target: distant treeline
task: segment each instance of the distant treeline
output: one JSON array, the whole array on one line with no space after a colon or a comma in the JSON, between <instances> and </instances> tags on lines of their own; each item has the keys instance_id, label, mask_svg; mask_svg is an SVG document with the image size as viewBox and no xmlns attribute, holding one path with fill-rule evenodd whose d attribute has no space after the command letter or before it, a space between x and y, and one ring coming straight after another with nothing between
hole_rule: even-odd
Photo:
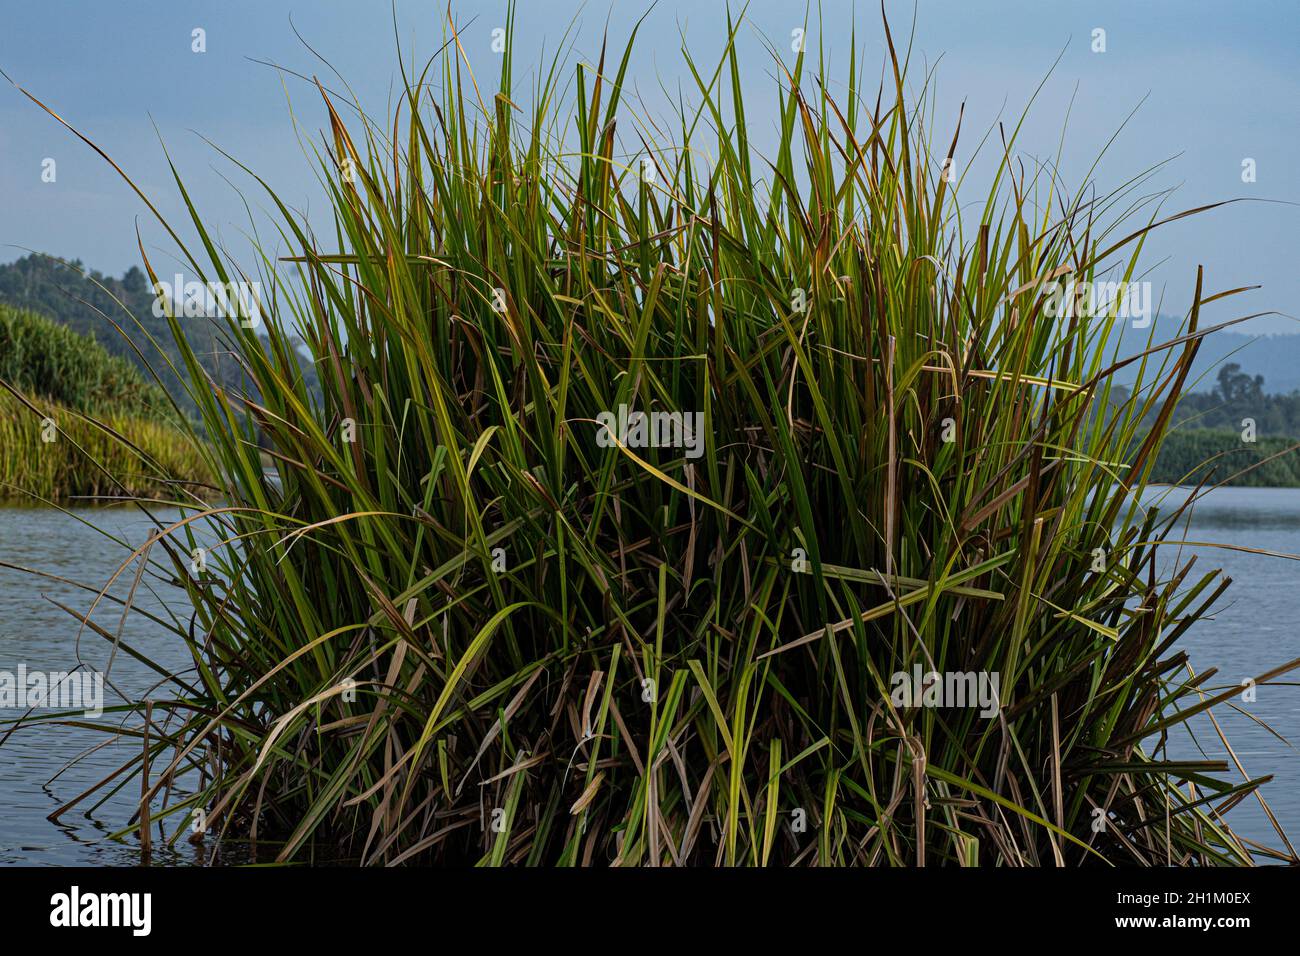
<instances>
[{"instance_id":1,"label":"distant treeline","mask_svg":"<svg viewBox=\"0 0 1300 956\"><path fill-rule=\"evenodd\" d=\"M1300 450L1290 448L1300 442L1300 393L1267 394L1263 376L1246 374L1236 362L1220 367L1216 386L1209 392L1190 392L1183 395L1172 417L1173 424L1154 467L1153 480L1160 483L1196 484L1206 477L1211 485L1225 480L1227 484L1260 487L1300 487ZM1153 409L1144 420L1143 434L1149 429L1159 409ZM1124 388L1115 388L1120 402L1128 394Z\"/></svg>"}]
</instances>

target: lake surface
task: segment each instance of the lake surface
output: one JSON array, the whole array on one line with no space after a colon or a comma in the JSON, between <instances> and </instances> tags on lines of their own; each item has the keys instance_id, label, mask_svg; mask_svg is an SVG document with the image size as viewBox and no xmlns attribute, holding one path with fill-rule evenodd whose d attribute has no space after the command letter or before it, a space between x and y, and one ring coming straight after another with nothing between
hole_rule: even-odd
<instances>
[{"instance_id":1,"label":"lake surface","mask_svg":"<svg viewBox=\"0 0 1300 956\"><path fill-rule=\"evenodd\" d=\"M138 802L138 780L97 807L90 799L66 812L56 825L46 817L138 754L139 740L105 745L108 735L82 728L21 729L0 745L0 865L129 865L141 862L138 844L106 839L112 831L125 827ZM1193 575L1218 567L1234 580L1213 618L1195 625L1182 642L1197 672L1218 666L1210 686L1236 685L1300 655L1300 562L1221 548L1188 546L1184 556L1199 555ZM100 588L129 552L77 518L95 522L135 548L144 542L154 525L135 508L83 509L70 516L56 510L0 507L0 559ZM0 567L0 670L68 670L78 662L78 622L53 602L86 612L95 592ZM1275 774L1263 794L1289 834L1300 838L1300 752L1256 723L1261 720L1290 741L1300 740L1300 672L1281 678L1289 684L1260 686L1253 703L1236 702L1242 714L1220 707L1215 713L1238 758L1251 775ZM1186 539L1300 554L1300 489L1222 488L1197 503ZM174 636L138 615L129 616L122 634L136 647L170 668L190 667L187 652ZM152 863L185 864L247 861L251 856L240 847L194 846L182 838L174 851L160 850L156 834ZM1200 720L1196 740L1184 732L1169 742L1173 757L1230 760L1208 720ZM127 696L145 696L159 678L126 654L115 655L109 677ZM1251 798L1230 813L1230 821L1242 836L1270 845L1279 843L1258 802ZM181 592L156 580L135 595L138 606L160 614ZM102 671L112 646L88 629L80 637L80 658ZM112 634L119 625L120 607L104 604L93 618ZM1147 497L1148 504L1167 494L1171 504L1187 495L1182 489L1161 489ZM129 572L111 593L126 596L133 575ZM156 516L169 523L181 513L162 510ZM105 705L121 701L105 686ZM20 712L0 710L0 721ZM99 721L113 727L112 714Z\"/></svg>"},{"instance_id":2,"label":"lake surface","mask_svg":"<svg viewBox=\"0 0 1300 956\"><path fill-rule=\"evenodd\" d=\"M0 567L0 671L71 671L81 659L102 672L113 657L107 679L127 697L146 697L160 680L158 674L121 651L112 655L112 644L87 627L78 637L79 621L58 607L58 603L83 614L131 550L90 526L90 521L133 548L145 543L155 525L134 506L75 509L71 515L49 508L0 507L0 562L25 566L66 580L54 580ZM112 743L112 736L93 729L63 726L24 728L3 739L7 728L0 728L0 865L133 865L142 862L138 843L106 839L127 825L139 802L138 778L97 807L101 794L86 799L53 823L46 818L141 752L138 736ZM170 670L193 669L184 646L164 628L133 612L121 625L121 605L102 602L92 619L112 634L122 625L122 639ZM177 607L182 591L146 576L135 593L134 604L143 610L165 617L167 603ZM192 845L182 836L173 851L160 846L160 829L154 828L153 864L199 864L210 861L214 848ZM130 592L135 564L108 593L123 598ZM103 688L104 707L121 704L123 699L108 685ZM156 509L158 519L170 524L182 516L178 509ZM95 722L111 729L121 719L106 713ZM22 709L0 709L0 721L23 715ZM165 828L169 835L175 825L169 819Z\"/></svg>"},{"instance_id":3,"label":"lake surface","mask_svg":"<svg viewBox=\"0 0 1300 956\"><path fill-rule=\"evenodd\" d=\"M1233 580L1210 619L1197 622L1180 641L1198 675L1213 667L1220 669L1205 686L1220 691L1300 657L1300 561L1217 547L1189 546L1181 557L1198 556L1188 582L1216 567ZM1300 668L1278 678L1278 682L1256 687L1254 702L1233 699L1236 710L1224 705L1212 711L1233 752L1251 778L1273 774L1274 779L1260 792L1295 846L1300 845L1300 683ZM1197 502L1183 539L1300 556L1300 489L1218 488ZM1170 756L1186 759L1215 759L1234 764L1208 717L1194 721L1196 739L1184 731L1170 739ZM1275 847L1281 842L1254 795L1230 812L1228 819L1240 836ZM1146 498L1152 504L1167 494L1166 504L1174 507L1188 496L1186 489L1161 489ZM1287 739L1279 741L1263 724ZM1234 772L1229 779L1245 779Z\"/></svg>"}]
</instances>

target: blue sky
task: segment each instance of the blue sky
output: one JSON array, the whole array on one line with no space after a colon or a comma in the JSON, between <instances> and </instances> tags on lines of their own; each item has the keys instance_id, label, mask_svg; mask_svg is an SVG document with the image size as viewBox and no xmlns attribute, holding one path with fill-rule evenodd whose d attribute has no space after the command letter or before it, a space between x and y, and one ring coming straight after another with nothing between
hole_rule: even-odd
<instances>
[{"instance_id":1,"label":"blue sky","mask_svg":"<svg viewBox=\"0 0 1300 956\"><path fill-rule=\"evenodd\" d=\"M1191 0L1069 2L1065 0L886 0L896 36L910 32L914 16L916 63L936 67L937 133L946 142L960 102L967 103L963 143L971 148L999 116L1012 122L1059 55L1061 59L1031 114L1019 147L1026 158L1054 156L1069 114L1064 170L1069 185L1078 187L1101 146L1142 102L1094 176L1103 192L1166 159L1152 188L1176 187L1168 211L1236 197L1270 201L1241 203L1166 227L1149 246L1146 259L1167 313L1186 308L1198 263L1205 266L1209 291L1260 283L1263 289L1213 306L1211 322L1271 309L1300 317L1300 176L1300 2L1257 0L1241 4ZM291 0L44 0L39 4L0 0L0 67L90 136L121 164L169 216L181 213L158 139L164 140L199 205L237 253L247 219L229 178L252 199L250 184L200 137L207 137L258 170L288 200L306 209L323 205L289 115L311 131L325 121L319 99L305 83L252 61L267 60L304 74L329 74L293 29L343 74L372 114L385 114L396 75L394 9L389 3ZM0 262L36 248L116 274L137 263L136 223L157 266L167 266L168 244L141 204L103 161L6 84L0 85ZM719 49L726 29L725 4L709 0L659 0L642 28L629 76L653 110L661 89L690 85L680 51L684 39L700 60ZM649 5L635 0L523 0L514 57L520 82L577 18L571 63L596 60L604 27L618 43ZM803 22L803 6L778 0L752 0L741 44L752 126L770 130L775 118L757 104L776 81L759 33L787 51L791 30ZM878 4L825 0L810 16L808 43L824 44L834 64L847 64L850 23L856 18L858 52L876 78L885 53ZM469 58L482 77L496 71L490 33L504 21L505 2L462 0L452 4ZM442 42L445 0L398 0L395 29L404 49L426 57ZM1300 331L1300 318L1255 320L1253 331ZM191 52L191 30L206 30L207 53ZM1244 158L1256 160L1257 182L1241 182ZM1091 51L1093 29L1106 30L1106 53ZM41 182L42 162L56 160L57 181ZM978 162L970 168L972 195L982 192Z\"/></svg>"}]
</instances>

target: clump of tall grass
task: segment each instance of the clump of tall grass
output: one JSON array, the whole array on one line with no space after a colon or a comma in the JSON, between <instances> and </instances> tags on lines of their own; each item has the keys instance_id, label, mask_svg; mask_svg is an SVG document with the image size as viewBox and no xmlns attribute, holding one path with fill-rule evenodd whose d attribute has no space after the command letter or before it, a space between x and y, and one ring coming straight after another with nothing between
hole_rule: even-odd
<instances>
[{"instance_id":1,"label":"clump of tall grass","mask_svg":"<svg viewBox=\"0 0 1300 956\"><path fill-rule=\"evenodd\" d=\"M173 497L178 483L185 483L192 495L212 477L207 462L195 447L193 427L182 425L163 391L125 360L110 355L95 342L41 316L0 306L0 498L60 500L81 497Z\"/></svg>"},{"instance_id":2,"label":"clump of tall grass","mask_svg":"<svg viewBox=\"0 0 1300 956\"><path fill-rule=\"evenodd\" d=\"M860 865L1243 864L1273 852L1238 838L1221 815L1264 782L1234 779L1224 761L1170 759L1166 735L1236 692L1192 675L1178 640L1227 587L1215 572L1156 574L1173 520L1138 503L1214 299L1197 275L1186 337L1143 353L1141 386L1112 409L1104 358L1120 328L1114 316L1053 322L1041 308L1048 281L1134 273L1151 218L1126 225L1117 203L1064 193L1057 179L1014 159L1015 130L1002 132L1000 169L978 204L943 172L955 147L931 143L893 46L882 89L864 89L855 56L844 88L799 57L778 69L779 144L769 158L753 146L733 37L714 64L682 54L700 107L683 109L674 141L658 140L624 96L628 56L575 67L572 107L559 84L568 67L557 57L522 107L507 42L497 93L481 95L454 43L406 85L398 115L373 122L321 87L328 128L319 157L335 230L320 238L268 188L291 257L261 262L269 348L235 322L228 330L260 400L216 388L195 390L224 504L195 512L121 567L149 559L180 579L195 614L178 632L197 665L153 700L147 750L122 771L147 774L150 819L184 822L201 809L209 835L274 841L279 859L309 859L318 847L363 863ZM895 673L997 674L1000 712L898 704ZM595 423L618 408L702 415L703 454L612 440ZM204 281L240 277L194 213L203 248L187 264ZM185 568L199 521L225 529L201 577ZM322 372L319 402L302 386L290 343L296 328ZM1149 434L1135 430L1151 407L1163 410ZM197 789L172 788L188 770L200 771Z\"/></svg>"}]
</instances>

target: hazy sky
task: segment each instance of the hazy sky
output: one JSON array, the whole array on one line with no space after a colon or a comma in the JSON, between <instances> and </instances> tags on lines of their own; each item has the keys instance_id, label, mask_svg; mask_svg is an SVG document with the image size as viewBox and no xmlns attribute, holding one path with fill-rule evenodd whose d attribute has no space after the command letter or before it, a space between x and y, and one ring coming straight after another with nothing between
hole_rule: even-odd
<instances>
[{"instance_id":1,"label":"hazy sky","mask_svg":"<svg viewBox=\"0 0 1300 956\"><path fill-rule=\"evenodd\" d=\"M1261 283L1263 289L1210 307L1211 322L1269 309L1300 316L1300 175L1300 3L1295 0L1096 0L922 0L888 3L891 25L902 43L916 16L914 57L922 67L937 65L937 137L947 142L959 103L967 102L962 144L971 149L999 115L1012 122L1060 53L1061 59L1034 108L1019 148L1024 157L1053 157L1065 129L1065 176L1077 188L1100 148L1139 103L1143 103L1094 176L1103 193L1167 158L1151 189L1178 186L1168 211L1236 197L1279 201L1241 203L1165 227L1145 257L1169 313L1185 310L1198 263L1205 265L1208 291ZM337 84L303 39L343 74L372 114L385 114L396 73L394 9L389 2L326 0L0 0L0 68L100 144L171 215L181 213L158 139L164 140L201 209L237 251L247 218L228 177L253 200L250 183L199 137L207 137L259 171L286 199L307 209L324 205L290 121L290 104L303 127L314 131L325 121L319 97L304 82L252 61L263 60ZM0 262L34 248L116 274L137 263L136 221L161 272L169 246L140 203L101 159L5 83L0 86ZM726 28L725 3L708 0L659 0L647 17L628 76L653 105L661 88L692 90L680 53L683 37L699 61L716 55ZM522 0L514 58L524 92L544 47L550 56L571 21L578 21L570 67L580 58L594 63L605 26L618 43L649 5L635 0ZM788 54L791 31L803 23L803 6L778 0L752 0L742 34L747 108L760 135L773 126L773 65L759 32ZM824 44L834 63L846 68L850 23L857 19L859 56L874 82L885 55L878 4L825 0L809 17L808 46ZM491 31L504 22L505 2L452 0L468 55L482 79L497 70ZM442 42L445 0L397 0L395 29L404 50L426 57ZM1300 331L1300 319L1288 318L1253 322L1253 331ZM976 199L984 187L975 164L967 185ZM206 31L206 53L193 53L194 28ZM1242 161L1254 159L1257 181L1242 182ZM56 160L56 182L42 182L42 163ZM1106 52L1092 52L1095 28L1105 29Z\"/></svg>"}]
</instances>

